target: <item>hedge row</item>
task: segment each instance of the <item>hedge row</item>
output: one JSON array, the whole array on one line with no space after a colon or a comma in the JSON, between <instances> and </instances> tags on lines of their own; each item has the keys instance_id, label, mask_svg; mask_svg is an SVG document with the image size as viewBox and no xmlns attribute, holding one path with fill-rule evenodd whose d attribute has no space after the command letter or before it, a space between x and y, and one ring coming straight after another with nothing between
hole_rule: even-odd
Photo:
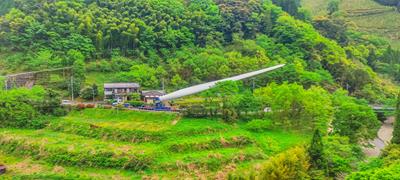
<instances>
[{"instance_id":1,"label":"hedge row","mask_svg":"<svg viewBox=\"0 0 400 180\"><path fill-rule=\"evenodd\" d=\"M150 166L154 159L153 157L147 154L146 155L142 154L116 154L112 151L100 150L96 150L95 152L81 149L77 150L68 150L64 148L58 148L54 146L50 147L36 143L29 142L22 138L15 138L11 136L0 135L0 149L8 153L17 155L26 156L30 156L34 159L40 159L48 162L54 164L60 164L81 167L98 167L111 168L124 169L136 171L143 170Z\"/></svg>"},{"instance_id":2,"label":"hedge row","mask_svg":"<svg viewBox=\"0 0 400 180\"><path fill-rule=\"evenodd\" d=\"M74 134L92 138L101 139L120 141L136 143L149 142L159 142L167 138L167 136L160 132L152 132L136 130L131 130L114 128L106 127L101 127L88 123L81 122L61 121L55 121L50 123L47 128L51 130L56 131Z\"/></svg>"},{"instance_id":3,"label":"hedge row","mask_svg":"<svg viewBox=\"0 0 400 180\"><path fill-rule=\"evenodd\" d=\"M191 128L182 130L178 130L156 131L158 132L151 131L147 131L127 129L123 129L107 127L101 127L90 123L69 121L61 120L56 121L52 121L46 128L53 131L61 132L83 136L98 139L103 139L108 140L128 142L135 143L143 143L147 142L156 143L172 138L176 136L185 136L204 135L227 131L227 129L222 127Z\"/></svg>"},{"instance_id":4,"label":"hedge row","mask_svg":"<svg viewBox=\"0 0 400 180\"><path fill-rule=\"evenodd\" d=\"M156 170L164 170L168 171L177 170L181 170L189 172L193 172L196 169L205 169L213 171L219 170L220 168L225 166L231 163L237 164L238 163L246 162L254 160L261 160L266 158L265 154L261 153L261 151L243 149L235 149L233 154L227 154L215 152L210 152L201 157L188 155L182 159L171 162L156 163L157 165L153 168Z\"/></svg>"},{"instance_id":5,"label":"hedge row","mask_svg":"<svg viewBox=\"0 0 400 180\"><path fill-rule=\"evenodd\" d=\"M171 134L172 134L180 136L186 136L203 135L212 134L220 132L224 132L228 130L226 128L214 127L206 127L204 128L193 128L182 130L174 131L170 131L166 133Z\"/></svg>"},{"instance_id":6,"label":"hedge row","mask_svg":"<svg viewBox=\"0 0 400 180\"><path fill-rule=\"evenodd\" d=\"M168 149L172 152L179 152L196 151L209 150L222 148L235 147L243 147L253 143L253 142L249 137L243 136L235 136L237 137L232 137L227 139L221 138L217 139L213 139L209 141L199 142L187 142L174 144L170 145Z\"/></svg>"}]
</instances>

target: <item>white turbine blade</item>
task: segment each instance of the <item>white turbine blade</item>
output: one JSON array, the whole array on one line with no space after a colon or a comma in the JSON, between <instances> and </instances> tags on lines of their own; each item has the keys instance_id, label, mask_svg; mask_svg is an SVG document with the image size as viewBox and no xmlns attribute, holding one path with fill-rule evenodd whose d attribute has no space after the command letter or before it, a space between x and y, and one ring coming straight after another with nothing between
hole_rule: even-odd
<instances>
[{"instance_id":1,"label":"white turbine blade","mask_svg":"<svg viewBox=\"0 0 400 180\"><path fill-rule=\"evenodd\" d=\"M251 77L270 71L283 67L286 64L281 64L279 65L260 70L243 74L228 78L198 85L197 85L179 90L163 96L159 97L160 102L161 101L166 101L171 100L190 95L198 93L209 89L215 86L217 83L225 81L236 81L244 79Z\"/></svg>"}]
</instances>

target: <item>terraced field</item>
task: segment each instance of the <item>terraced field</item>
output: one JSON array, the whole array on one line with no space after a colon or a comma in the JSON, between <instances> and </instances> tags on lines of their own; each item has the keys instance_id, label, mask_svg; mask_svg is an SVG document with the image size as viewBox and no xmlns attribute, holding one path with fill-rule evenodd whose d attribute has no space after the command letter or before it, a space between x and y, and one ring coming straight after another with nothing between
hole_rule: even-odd
<instances>
[{"instance_id":1,"label":"terraced field","mask_svg":"<svg viewBox=\"0 0 400 180\"><path fill-rule=\"evenodd\" d=\"M384 6L379 4L372 0L341 0L340 3L340 15L344 17L348 22L351 28L357 31L365 32L373 35L381 37L387 40L391 43L393 47L400 49L400 14L394 7ZM326 15L327 13L326 9L329 1L325 0L303 0L302 2L304 7L311 12L313 16L317 16Z\"/></svg>"},{"instance_id":2,"label":"terraced field","mask_svg":"<svg viewBox=\"0 0 400 180\"><path fill-rule=\"evenodd\" d=\"M0 129L0 164L6 164L9 170L5 176L23 179L61 178L98 179L137 179L143 177L185 178L190 177L213 177L216 173L220 176L239 168L251 166L260 161L267 160L271 155L284 150L295 145L304 143L309 140L309 135L305 134L268 130L260 133L247 130L245 121L232 125L227 124L215 119L197 119L181 118L176 114L95 109L87 109L81 112L76 111L65 117L52 120L48 127L38 130ZM179 121L175 125L174 121Z\"/></svg>"}]
</instances>

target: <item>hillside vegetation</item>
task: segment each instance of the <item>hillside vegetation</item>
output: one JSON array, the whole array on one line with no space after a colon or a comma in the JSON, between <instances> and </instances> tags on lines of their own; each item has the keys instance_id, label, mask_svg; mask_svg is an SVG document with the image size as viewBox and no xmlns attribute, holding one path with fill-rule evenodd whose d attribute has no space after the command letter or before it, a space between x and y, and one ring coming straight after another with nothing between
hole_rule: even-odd
<instances>
[{"instance_id":1,"label":"hillside vegetation","mask_svg":"<svg viewBox=\"0 0 400 180\"><path fill-rule=\"evenodd\" d=\"M399 49L400 47L400 23L398 20L400 17L400 13L395 7L387 6L382 5L373 0L340 0L339 3L339 12L338 16L344 17L347 22L350 28L356 31L364 32L376 36L381 37L390 42L393 47ZM305 9L309 10L313 16L322 16L328 14L327 9L328 5L330 1L322 0L303 0L302 2Z\"/></svg>"},{"instance_id":2,"label":"hillside vegetation","mask_svg":"<svg viewBox=\"0 0 400 180\"><path fill-rule=\"evenodd\" d=\"M2 0L0 3L0 15L6 14L14 5L14 0Z\"/></svg>"},{"instance_id":3,"label":"hillside vegetation","mask_svg":"<svg viewBox=\"0 0 400 180\"><path fill-rule=\"evenodd\" d=\"M400 99L395 103L400 77L400 51L395 48L395 38L387 42L398 33L387 29L373 35L366 32L371 24L364 18L384 15L386 19L397 18L394 7L381 6L371 1L357 1L354 5L344 1L329 1L328 15L313 18L298 0L58 0L14 0L0 18L0 75L67 67L61 71L50 73L37 73L32 81L35 85L30 89L19 87L15 79L0 76L0 164L5 164L9 171L3 176L19 179L226 179L234 180L251 179L261 180L268 179L362 179L371 175L385 174L387 179L396 179L399 174L398 169L400 134L400 123L395 123L394 140L376 160L365 157L361 149L375 138L385 114L381 114L379 121L372 107L376 105L386 105L397 108L397 119L400 119ZM179 113L135 111L134 107L152 108L154 104L141 101L140 93L128 94L132 100L119 104L112 100L101 103L94 102L103 99L103 82L133 82L141 84L140 90L159 89L163 86L169 92L193 85L220 79L272 66L285 63L283 68L243 81L225 81L206 91L181 99L176 99L167 103L179 109ZM315 14L325 14L325 1L304 1ZM61 107L60 100L74 98L75 102ZM376 25L395 28L396 22L381 25L371 20Z\"/></svg>"},{"instance_id":4,"label":"hillside vegetation","mask_svg":"<svg viewBox=\"0 0 400 180\"><path fill-rule=\"evenodd\" d=\"M10 169L8 176L30 178L46 178L57 177L70 178L74 177L103 178L114 176L127 178L136 172L136 176L157 175L171 177L203 176L208 177L219 171L226 175L237 167L248 167L250 162L255 162L262 160L275 153L285 150L294 145L306 143L310 139L308 134L284 132L276 130L267 130L263 132L256 132L247 129L245 123L234 126L226 124L214 119L197 119L179 118L176 114L92 109L81 111L76 111L65 117L54 120L44 129L34 130L1 129L0 140L2 155L0 155L0 163L14 164ZM4 153L16 156L23 156L32 159L23 161L16 157L7 157ZM98 175L94 176L90 167L100 168ZM20 166L33 166L32 171ZM172 121L179 119L178 123L173 126ZM233 166L231 170L228 166Z\"/></svg>"},{"instance_id":5,"label":"hillside vegetation","mask_svg":"<svg viewBox=\"0 0 400 180\"><path fill-rule=\"evenodd\" d=\"M168 89L176 89L190 85L221 78L258 69L280 63L287 63L284 73L276 74L260 78L260 87L270 80L297 82L305 86L318 85L331 90L343 87L353 95L375 102L381 102L393 96L393 86L373 72L364 61L370 54L367 49L361 55L357 46L342 47L336 42L322 36L310 24L294 18L275 5L268 1L191 1L187 3L173 0L165 1L131 1L118 2L112 1L64 1L50 2L42 1L16 2L15 8L0 18L1 35L0 40L3 46L4 58L0 59L4 67L3 73L53 68L85 64L87 72L113 72L108 81L126 82L131 81L138 82L145 88L157 88L161 86L161 82L163 78ZM76 97L85 83L85 69L81 69L79 75L75 76L76 83L74 92ZM296 8L290 8L282 1L282 8L302 19L304 14ZM373 42L374 46L380 49L385 44ZM51 88L69 89L65 84ZM348 49L355 49L352 53Z\"/></svg>"}]
</instances>

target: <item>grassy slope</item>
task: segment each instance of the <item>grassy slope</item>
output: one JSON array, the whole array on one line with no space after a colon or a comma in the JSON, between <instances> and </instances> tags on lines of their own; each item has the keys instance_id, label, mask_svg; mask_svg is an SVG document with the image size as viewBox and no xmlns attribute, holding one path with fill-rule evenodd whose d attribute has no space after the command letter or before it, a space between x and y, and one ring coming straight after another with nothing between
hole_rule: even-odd
<instances>
[{"instance_id":1,"label":"grassy slope","mask_svg":"<svg viewBox=\"0 0 400 180\"><path fill-rule=\"evenodd\" d=\"M153 157L149 167L144 171L131 171L121 170L117 167L98 167L100 179L106 179L111 172L120 177L126 177L132 175L142 176L155 174L166 177L208 176L233 164L237 167L247 167L276 153L298 144L302 144L310 139L308 134L293 133L274 130L258 133L247 131L244 127L245 123L240 123L233 125L226 124L218 120L206 119L195 119L183 118L174 126L170 122L180 119L175 114L122 111L88 109L82 112L73 112L69 116L53 121L62 127L54 128L51 124L48 128L41 130L28 130L0 129L1 134L0 139L1 146L0 161L14 168L8 175L11 176L29 174L19 163L26 163L40 166L44 175L57 175L63 177L67 177L81 172L85 177L97 178L90 173L94 170L90 163L83 161L78 161L83 169L78 169L76 164L62 162L54 160L58 153L66 150L73 155L91 152L88 154L107 153L114 154L112 159L124 160L125 156L139 155ZM129 131L150 135L155 134L162 137L156 141L133 142L125 141L124 136L130 136ZM75 125L94 126L91 133L98 133L99 137L80 132L81 127ZM16 142L25 149L19 153L11 151L8 143ZM65 171L59 172L53 171L56 167ZM104 131L108 127L112 131ZM33 154L36 150L41 153ZM25 161L22 157L28 157ZM119 130L124 133L118 134ZM36 161L29 159L39 159Z\"/></svg>"},{"instance_id":2,"label":"grassy slope","mask_svg":"<svg viewBox=\"0 0 400 180\"><path fill-rule=\"evenodd\" d=\"M352 26L355 30L372 34L383 38L389 41L392 45L392 46L400 49L400 13L398 12L392 7L383 6L377 3L372 0L341 0L340 3L340 9L341 13L345 18L347 20L354 23L354 26ZM329 1L325 0L303 0L303 6L311 12L313 16L319 16L327 14L326 8ZM378 12L375 15L374 12Z\"/></svg>"},{"instance_id":3,"label":"grassy slope","mask_svg":"<svg viewBox=\"0 0 400 180\"><path fill-rule=\"evenodd\" d=\"M68 166L53 165L39 160L34 160L28 157L20 157L16 156L0 151L0 164L6 164L8 169L7 168L7 173L0 178L21 180L26 179L139 179L140 177L137 173L121 170L109 169L87 168Z\"/></svg>"}]
</instances>

